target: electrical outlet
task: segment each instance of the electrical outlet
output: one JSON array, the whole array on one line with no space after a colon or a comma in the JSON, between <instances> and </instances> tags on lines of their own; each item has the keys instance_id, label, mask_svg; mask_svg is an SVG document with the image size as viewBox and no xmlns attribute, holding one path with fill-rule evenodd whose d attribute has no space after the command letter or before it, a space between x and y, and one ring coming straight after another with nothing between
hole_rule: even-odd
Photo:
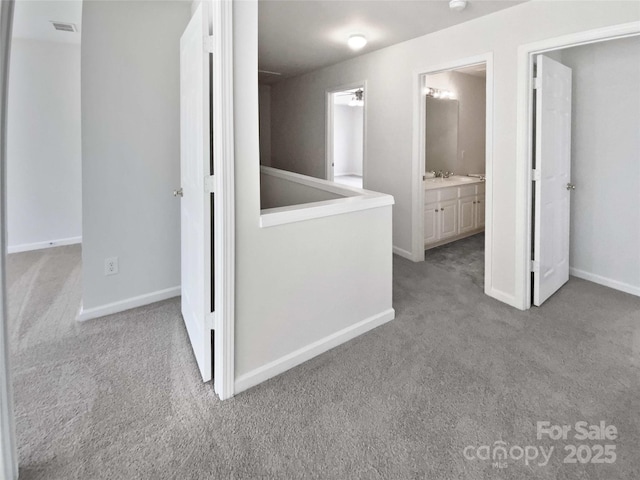
<instances>
[{"instance_id":1,"label":"electrical outlet","mask_svg":"<svg viewBox=\"0 0 640 480\"><path fill-rule=\"evenodd\" d=\"M104 274L105 276L118 274L119 272L118 257L109 257L104 259Z\"/></svg>"}]
</instances>

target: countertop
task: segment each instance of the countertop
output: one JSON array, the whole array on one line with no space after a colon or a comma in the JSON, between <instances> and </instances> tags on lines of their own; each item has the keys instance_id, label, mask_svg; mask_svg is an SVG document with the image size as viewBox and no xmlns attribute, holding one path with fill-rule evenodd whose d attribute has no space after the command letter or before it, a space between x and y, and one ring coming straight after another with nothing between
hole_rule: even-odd
<instances>
[{"instance_id":1,"label":"countertop","mask_svg":"<svg viewBox=\"0 0 640 480\"><path fill-rule=\"evenodd\" d=\"M459 175L455 175L448 178L429 178L423 181L425 185L425 190L437 189L442 188L458 186L472 184L484 183L484 181L479 178L475 177L471 177Z\"/></svg>"}]
</instances>

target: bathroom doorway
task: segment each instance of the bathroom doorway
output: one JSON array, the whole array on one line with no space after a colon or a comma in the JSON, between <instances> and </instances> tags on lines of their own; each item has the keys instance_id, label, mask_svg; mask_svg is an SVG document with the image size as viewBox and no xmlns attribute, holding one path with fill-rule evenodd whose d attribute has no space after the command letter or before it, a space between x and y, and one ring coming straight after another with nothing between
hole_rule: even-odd
<instances>
[{"instance_id":1,"label":"bathroom doorway","mask_svg":"<svg viewBox=\"0 0 640 480\"><path fill-rule=\"evenodd\" d=\"M416 223L420 228L414 232L414 250L419 252L416 259L459 273L485 291L490 284L490 250L491 240L490 236L491 134L492 83L491 56L485 55L439 68L428 70L418 76L419 97L418 160L417 165L419 174L416 199Z\"/></svg>"},{"instance_id":2,"label":"bathroom doorway","mask_svg":"<svg viewBox=\"0 0 640 480\"><path fill-rule=\"evenodd\" d=\"M334 182L359 188L364 188L365 130L365 85L363 81L362 83L346 86L327 92L327 179Z\"/></svg>"}]
</instances>

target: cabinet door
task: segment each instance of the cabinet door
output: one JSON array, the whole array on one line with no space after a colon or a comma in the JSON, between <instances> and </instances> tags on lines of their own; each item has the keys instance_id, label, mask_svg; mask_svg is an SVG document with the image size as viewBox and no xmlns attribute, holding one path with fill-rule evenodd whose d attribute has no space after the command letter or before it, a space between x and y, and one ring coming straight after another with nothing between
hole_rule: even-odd
<instances>
[{"instance_id":1,"label":"cabinet door","mask_svg":"<svg viewBox=\"0 0 640 480\"><path fill-rule=\"evenodd\" d=\"M485 225L485 207L486 209L485 201L485 197L486 196L482 195L477 197L475 208L475 228L483 228Z\"/></svg>"},{"instance_id":2,"label":"cabinet door","mask_svg":"<svg viewBox=\"0 0 640 480\"><path fill-rule=\"evenodd\" d=\"M424 243L428 244L436 242L438 239L438 235L437 222L439 213L437 204L434 203L425 205L424 220Z\"/></svg>"},{"instance_id":3,"label":"cabinet door","mask_svg":"<svg viewBox=\"0 0 640 480\"><path fill-rule=\"evenodd\" d=\"M457 200L450 200L452 201L441 202L439 205L439 210L438 214L440 218L439 224L440 240L453 236L458 235L458 215Z\"/></svg>"},{"instance_id":4,"label":"cabinet door","mask_svg":"<svg viewBox=\"0 0 640 480\"><path fill-rule=\"evenodd\" d=\"M459 233L461 234L474 229L476 221L475 202L475 197L466 197L458 200L459 229Z\"/></svg>"}]
</instances>

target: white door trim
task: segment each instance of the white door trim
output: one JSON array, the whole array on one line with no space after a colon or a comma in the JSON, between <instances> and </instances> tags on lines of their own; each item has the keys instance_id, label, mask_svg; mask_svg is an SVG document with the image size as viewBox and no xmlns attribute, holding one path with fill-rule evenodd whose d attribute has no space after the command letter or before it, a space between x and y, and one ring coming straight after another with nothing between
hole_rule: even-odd
<instances>
[{"instance_id":1,"label":"white door trim","mask_svg":"<svg viewBox=\"0 0 640 480\"><path fill-rule=\"evenodd\" d=\"M531 277L530 272L532 223L532 189L531 184L532 156L532 119L533 99L532 80L534 56L545 52L632 36L640 34L640 22L631 22L572 34L523 45L518 48L517 111L516 194L516 213L515 248L516 252L515 291L515 306L523 310L531 308Z\"/></svg>"},{"instance_id":2,"label":"white door trim","mask_svg":"<svg viewBox=\"0 0 640 480\"><path fill-rule=\"evenodd\" d=\"M224 400L234 396L235 374L235 204L233 86L233 0L211 0L213 43L213 70L212 74L214 166L217 192L221 192L221 198L216 198L216 221L220 228L216 229L219 247L215 253L215 267L214 278L222 278L221 285L217 285L215 289L216 313L214 322L215 336L215 344L214 389L220 399Z\"/></svg>"},{"instance_id":3,"label":"white door trim","mask_svg":"<svg viewBox=\"0 0 640 480\"><path fill-rule=\"evenodd\" d=\"M425 122L426 112L423 91L425 75L437 73L483 63L486 64L486 145L485 154L486 158L485 237L485 273L484 290L487 295L497 298L504 296L501 292L494 292L492 281L493 217L493 154L494 80L493 53L489 52L481 55L460 59L442 64L430 66L416 70L413 74L414 107L413 112L413 164L412 226L412 260L416 262L424 261L424 188L423 177L425 170Z\"/></svg>"},{"instance_id":4,"label":"white door trim","mask_svg":"<svg viewBox=\"0 0 640 480\"><path fill-rule=\"evenodd\" d=\"M6 147L9 64L14 2L9 0L0 2L0 187L0 251L0 389L0 478L7 480L13 480L18 478L18 461L15 435L12 388L9 355L9 342L6 300L7 291L6 286L6 270L5 266L7 250L6 235Z\"/></svg>"},{"instance_id":5,"label":"white door trim","mask_svg":"<svg viewBox=\"0 0 640 480\"><path fill-rule=\"evenodd\" d=\"M325 91L325 115L326 119L325 146L325 179L334 182L332 165L334 160L333 155L333 119L334 115L333 94L337 92L359 88L364 89L363 126L363 188L366 188L364 183L366 178L367 139L367 101L368 95L367 84L367 80L360 81L330 88Z\"/></svg>"}]
</instances>

